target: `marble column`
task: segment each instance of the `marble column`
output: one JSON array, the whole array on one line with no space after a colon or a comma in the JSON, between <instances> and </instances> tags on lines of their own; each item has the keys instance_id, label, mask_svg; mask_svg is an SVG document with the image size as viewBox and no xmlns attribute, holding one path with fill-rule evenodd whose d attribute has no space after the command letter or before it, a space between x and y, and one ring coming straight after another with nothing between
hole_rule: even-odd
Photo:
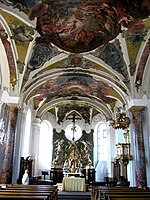
<instances>
[{"instance_id":1,"label":"marble column","mask_svg":"<svg viewBox=\"0 0 150 200\"><path fill-rule=\"evenodd\" d=\"M135 170L136 182L136 186L141 187L143 187L142 188L147 186L146 170L146 166L145 151L144 144L143 127L144 111L144 107L142 106L138 106L140 107L132 107L130 110L132 114L133 128L132 134L133 134L134 151L135 165Z\"/></svg>"},{"instance_id":2,"label":"marble column","mask_svg":"<svg viewBox=\"0 0 150 200\"><path fill-rule=\"evenodd\" d=\"M33 153L31 153L33 158L34 158L33 174L33 176L39 175L38 174L38 161L39 147L40 131L40 124L41 120L39 118L36 118L34 119L33 120L32 136L32 147L31 152Z\"/></svg>"},{"instance_id":3,"label":"marble column","mask_svg":"<svg viewBox=\"0 0 150 200\"><path fill-rule=\"evenodd\" d=\"M15 135L16 123L17 118L18 108L14 107L11 107L7 105L5 105L5 109L3 113L3 118L5 126L5 137L3 147L2 158L1 175L0 179L0 183L10 184L12 182L12 178L13 160L14 142Z\"/></svg>"}]
</instances>

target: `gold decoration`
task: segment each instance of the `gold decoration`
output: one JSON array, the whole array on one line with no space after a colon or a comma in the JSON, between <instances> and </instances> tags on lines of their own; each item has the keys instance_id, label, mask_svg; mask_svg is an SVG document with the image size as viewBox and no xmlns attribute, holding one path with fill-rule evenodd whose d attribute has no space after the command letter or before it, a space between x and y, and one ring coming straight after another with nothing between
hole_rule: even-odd
<instances>
[{"instance_id":1,"label":"gold decoration","mask_svg":"<svg viewBox=\"0 0 150 200\"><path fill-rule=\"evenodd\" d=\"M14 88L17 83L17 81L16 76L11 76L10 78L10 82L12 85L14 91Z\"/></svg>"},{"instance_id":2,"label":"gold decoration","mask_svg":"<svg viewBox=\"0 0 150 200\"><path fill-rule=\"evenodd\" d=\"M121 113L119 107L116 113L115 120L113 120L112 125L113 128L116 129L127 129L128 128L130 123L130 120L127 116L126 118L126 113L124 112Z\"/></svg>"},{"instance_id":3,"label":"gold decoration","mask_svg":"<svg viewBox=\"0 0 150 200\"><path fill-rule=\"evenodd\" d=\"M128 143L118 143L117 145L116 143L117 153L116 160L118 160L122 163L128 163L129 160L132 160L132 155L130 153L130 144Z\"/></svg>"}]
</instances>

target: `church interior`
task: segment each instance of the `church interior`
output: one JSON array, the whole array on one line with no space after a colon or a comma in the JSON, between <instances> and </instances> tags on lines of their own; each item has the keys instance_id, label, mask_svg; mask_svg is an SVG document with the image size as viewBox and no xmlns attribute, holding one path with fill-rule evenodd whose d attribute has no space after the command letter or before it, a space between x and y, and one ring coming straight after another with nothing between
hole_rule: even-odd
<instances>
[{"instance_id":1,"label":"church interior","mask_svg":"<svg viewBox=\"0 0 150 200\"><path fill-rule=\"evenodd\" d=\"M122 176L129 187L145 188L150 187L150 0L144 0L54 0L0 0L0 184L20 184L25 170L28 169L31 184L52 184L62 183L63 179L72 176L81 176L88 185L105 184L117 184Z\"/></svg>"}]
</instances>

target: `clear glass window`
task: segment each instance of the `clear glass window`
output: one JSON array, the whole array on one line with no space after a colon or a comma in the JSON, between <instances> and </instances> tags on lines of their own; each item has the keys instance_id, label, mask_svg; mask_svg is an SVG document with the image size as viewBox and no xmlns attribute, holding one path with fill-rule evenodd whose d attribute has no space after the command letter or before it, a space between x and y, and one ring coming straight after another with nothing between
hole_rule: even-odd
<instances>
[{"instance_id":1,"label":"clear glass window","mask_svg":"<svg viewBox=\"0 0 150 200\"><path fill-rule=\"evenodd\" d=\"M75 126L75 130L73 124L71 124L67 126L65 131L65 135L68 140L72 141L74 138L74 142L75 141L79 140L82 136L82 130L80 126L76 124ZM74 132L73 130L74 128Z\"/></svg>"},{"instance_id":2,"label":"clear glass window","mask_svg":"<svg viewBox=\"0 0 150 200\"><path fill-rule=\"evenodd\" d=\"M30 135L31 121L31 111L32 110L28 109L26 117L25 128L24 138L23 142L24 140L23 153L23 157L25 157L25 158L29 155L29 151L30 139Z\"/></svg>"},{"instance_id":3,"label":"clear glass window","mask_svg":"<svg viewBox=\"0 0 150 200\"><path fill-rule=\"evenodd\" d=\"M50 169L52 160L52 151L53 147L52 143L53 143L52 139L53 135L52 131L52 127L50 123L48 121L44 120L41 124L40 132L39 145L39 164L38 168L43 169Z\"/></svg>"},{"instance_id":4,"label":"clear glass window","mask_svg":"<svg viewBox=\"0 0 150 200\"><path fill-rule=\"evenodd\" d=\"M97 144L98 153L97 157L98 155L98 160L100 161L104 160L103 161L107 160L107 136L106 125L103 123L102 123L98 126L97 133L97 139L98 137Z\"/></svg>"}]
</instances>

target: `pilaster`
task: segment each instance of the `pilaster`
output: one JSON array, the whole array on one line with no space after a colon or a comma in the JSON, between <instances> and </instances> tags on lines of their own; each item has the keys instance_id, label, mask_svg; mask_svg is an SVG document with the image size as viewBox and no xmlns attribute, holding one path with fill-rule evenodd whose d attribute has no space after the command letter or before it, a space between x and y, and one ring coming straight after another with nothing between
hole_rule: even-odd
<instances>
[{"instance_id":1,"label":"pilaster","mask_svg":"<svg viewBox=\"0 0 150 200\"><path fill-rule=\"evenodd\" d=\"M146 166L145 151L144 144L143 127L143 118L145 110L145 107L143 106L135 106L131 108L130 107L131 114L132 112L133 132L132 130L133 136L134 153L135 165L135 170L136 186L141 187L143 187L142 188L147 186L146 170Z\"/></svg>"}]
</instances>

